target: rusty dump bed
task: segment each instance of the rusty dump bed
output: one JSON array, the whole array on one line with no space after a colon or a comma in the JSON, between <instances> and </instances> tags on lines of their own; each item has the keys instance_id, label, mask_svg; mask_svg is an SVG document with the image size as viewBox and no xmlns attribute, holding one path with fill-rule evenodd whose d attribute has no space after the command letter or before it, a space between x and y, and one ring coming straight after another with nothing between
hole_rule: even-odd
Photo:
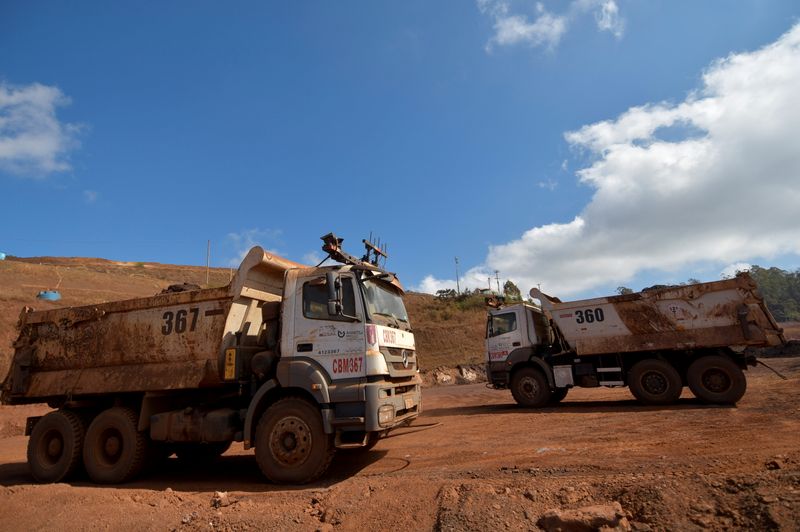
<instances>
[{"instance_id":1,"label":"rusty dump bed","mask_svg":"<svg viewBox=\"0 0 800 532\"><path fill-rule=\"evenodd\" d=\"M580 355L660 350L678 350L721 347L772 346L786 343L781 330L767 308L754 280L745 272L731 279L683 286L663 287L625 295L568 302L562 302L543 293L534 287L529 294L540 301L543 309L555 323L568 344Z\"/></svg>"},{"instance_id":2,"label":"rusty dump bed","mask_svg":"<svg viewBox=\"0 0 800 532\"><path fill-rule=\"evenodd\" d=\"M20 316L18 336L11 368L2 388L2 402L13 404L90 394L171 390L222 386L219 369L221 353L239 337L239 342L256 341L263 316L269 310L274 316L281 301L285 271L302 265L268 254L256 246L247 254L230 286L166 294L89 306L75 307L36 312L26 308Z\"/></svg>"}]
</instances>

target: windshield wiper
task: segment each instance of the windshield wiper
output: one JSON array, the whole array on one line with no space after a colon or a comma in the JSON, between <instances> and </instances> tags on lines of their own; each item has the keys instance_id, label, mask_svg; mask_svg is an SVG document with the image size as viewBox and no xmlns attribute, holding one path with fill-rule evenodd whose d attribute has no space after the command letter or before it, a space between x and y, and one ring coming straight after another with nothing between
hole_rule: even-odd
<instances>
[{"instance_id":1,"label":"windshield wiper","mask_svg":"<svg viewBox=\"0 0 800 532\"><path fill-rule=\"evenodd\" d=\"M382 312L373 312L372 314L383 316L389 318L395 328L400 328L399 325L398 318L395 316L391 314Z\"/></svg>"}]
</instances>

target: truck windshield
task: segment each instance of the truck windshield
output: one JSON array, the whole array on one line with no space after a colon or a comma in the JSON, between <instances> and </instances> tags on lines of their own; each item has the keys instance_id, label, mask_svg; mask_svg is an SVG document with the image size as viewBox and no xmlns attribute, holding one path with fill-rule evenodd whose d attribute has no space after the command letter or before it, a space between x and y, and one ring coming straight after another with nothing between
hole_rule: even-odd
<instances>
[{"instance_id":1,"label":"truck windshield","mask_svg":"<svg viewBox=\"0 0 800 532\"><path fill-rule=\"evenodd\" d=\"M363 282L366 304L368 313L374 321L397 327L408 328L408 317L399 291L388 283L368 279Z\"/></svg>"}]
</instances>

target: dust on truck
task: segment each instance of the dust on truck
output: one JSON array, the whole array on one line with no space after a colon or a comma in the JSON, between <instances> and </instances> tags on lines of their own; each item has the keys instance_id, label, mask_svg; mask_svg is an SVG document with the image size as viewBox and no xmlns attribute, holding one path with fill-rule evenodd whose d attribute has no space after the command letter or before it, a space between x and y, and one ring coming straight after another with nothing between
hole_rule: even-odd
<instances>
[{"instance_id":1,"label":"dust on truck","mask_svg":"<svg viewBox=\"0 0 800 532\"><path fill-rule=\"evenodd\" d=\"M563 302L534 288L529 294L542 305L523 303L489 309L486 335L487 379L497 389L510 388L514 398L520 405L537 407L562 401L572 387L627 387L641 403L659 405L675 403L686 385L701 401L719 404L735 404L746 392L746 380L743 370L757 361L745 348L780 345L786 342L781 330L767 308L752 278L744 272L731 279L683 286L661 287L624 295L568 302Z\"/></svg>"},{"instance_id":2,"label":"dust on truck","mask_svg":"<svg viewBox=\"0 0 800 532\"><path fill-rule=\"evenodd\" d=\"M3 404L48 403L55 411L27 420L28 460L32 474L39 482L58 482L71 476L82 464L92 481L99 483L122 483L134 477L147 460L177 454L179 459L199 461L215 459L235 441L254 449L257 463L266 478L279 483L305 483L325 473L337 449L368 449L393 428L412 422L422 411L421 393L414 339L402 299L403 290L395 275L378 267L381 250L366 241L367 254L360 260L341 250L341 239L329 233L322 249L342 264L311 268L268 253L258 246L250 249L229 286L173 293L89 306L33 312L26 308L21 315L12 366L2 388Z\"/></svg>"}]
</instances>

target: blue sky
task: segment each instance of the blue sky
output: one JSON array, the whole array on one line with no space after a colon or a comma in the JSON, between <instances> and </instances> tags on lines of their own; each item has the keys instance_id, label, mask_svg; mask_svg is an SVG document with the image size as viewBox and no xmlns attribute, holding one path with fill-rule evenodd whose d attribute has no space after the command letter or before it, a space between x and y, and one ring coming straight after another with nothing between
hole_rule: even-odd
<instances>
[{"instance_id":1,"label":"blue sky","mask_svg":"<svg viewBox=\"0 0 800 532\"><path fill-rule=\"evenodd\" d=\"M390 266L408 286L430 291L455 285L454 256L460 259L463 286L478 286L497 270L527 291L534 283L557 295L587 296L607 293L622 284L638 288L654 283L716 278L728 266L746 263L800 267L800 209L790 208L800 196L800 148L795 131L800 105L799 3L787 1L646 2L599 0L540 2L484 0L433 2L45 2L5 1L0 9L0 251L21 256L60 255L204 265L207 238L212 241L212 265L229 266L254 242L299 262L321 257L319 236L334 230L353 251L371 231L389 244Z\"/></svg>"}]
</instances>

